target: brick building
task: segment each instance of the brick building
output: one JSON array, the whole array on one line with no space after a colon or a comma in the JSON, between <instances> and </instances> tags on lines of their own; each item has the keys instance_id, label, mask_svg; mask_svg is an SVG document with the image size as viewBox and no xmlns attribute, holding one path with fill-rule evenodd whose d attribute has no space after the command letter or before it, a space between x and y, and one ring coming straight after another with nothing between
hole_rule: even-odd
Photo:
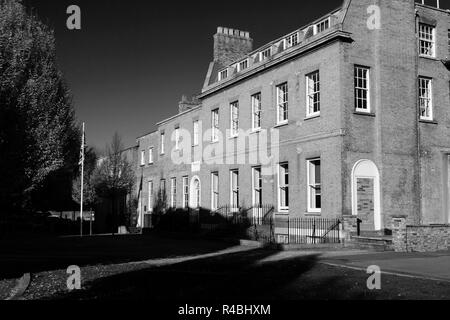
<instances>
[{"instance_id":1,"label":"brick building","mask_svg":"<svg viewBox=\"0 0 450 320\"><path fill-rule=\"evenodd\" d=\"M143 226L146 216L151 213L161 189L166 190L168 207L200 207L215 210L224 205L235 207L250 207L264 203L274 205L276 215L298 217L310 216L333 217L352 215L360 217L364 230L381 230L391 228L391 216L406 215L409 223L450 223L450 108L449 85L450 15L448 11L407 0L374 1L370 0L345 0L341 7L309 24L255 50L249 32L219 27L214 37L214 53L201 92L193 99L183 98L179 105L179 113L157 124L157 131L138 138L137 180L143 182L139 200L139 224ZM249 154L257 152L256 160ZM238 141L248 141L243 147Z\"/></svg>"}]
</instances>

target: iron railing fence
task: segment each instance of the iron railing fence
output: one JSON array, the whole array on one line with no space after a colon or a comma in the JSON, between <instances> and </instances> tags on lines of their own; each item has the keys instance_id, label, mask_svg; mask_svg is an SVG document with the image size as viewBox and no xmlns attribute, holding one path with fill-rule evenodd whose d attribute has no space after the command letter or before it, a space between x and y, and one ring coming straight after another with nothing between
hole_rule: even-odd
<instances>
[{"instance_id":1,"label":"iron railing fence","mask_svg":"<svg viewBox=\"0 0 450 320\"><path fill-rule=\"evenodd\" d=\"M173 230L171 231L182 230L214 232L227 230L232 231L245 230L245 235L251 239L269 243L302 244L341 243L341 221L337 218L305 217L295 218L287 216L275 215L275 210L273 205L265 205L256 205L246 209L238 208L228 205L223 206L213 211L201 209L169 210L162 214L153 215L152 223L152 227L158 229Z\"/></svg>"}]
</instances>

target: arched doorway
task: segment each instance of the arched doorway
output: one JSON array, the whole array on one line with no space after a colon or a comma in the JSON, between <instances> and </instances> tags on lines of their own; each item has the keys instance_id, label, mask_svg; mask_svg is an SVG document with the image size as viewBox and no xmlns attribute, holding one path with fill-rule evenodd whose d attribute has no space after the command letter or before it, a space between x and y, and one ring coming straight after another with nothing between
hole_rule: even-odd
<instances>
[{"instance_id":1,"label":"arched doorway","mask_svg":"<svg viewBox=\"0 0 450 320\"><path fill-rule=\"evenodd\" d=\"M201 185L200 180L198 176L194 176L191 181L190 188L190 202L189 204L191 208L199 208L201 205Z\"/></svg>"},{"instance_id":2,"label":"arched doorway","mask_svg":"<svg viewBox=\"0 0 450 320\"><path fill-rule=\"evenodd\" d=\"M352 190L352 213L357 216L362 221L361 226L361 230L366 231L377 231L381 230L381 224L380 185L379 172L377 167L373 161L364 159L357 162L355 164L352 171L352 180L351 184Z\"/></svg>"}]
</instances>

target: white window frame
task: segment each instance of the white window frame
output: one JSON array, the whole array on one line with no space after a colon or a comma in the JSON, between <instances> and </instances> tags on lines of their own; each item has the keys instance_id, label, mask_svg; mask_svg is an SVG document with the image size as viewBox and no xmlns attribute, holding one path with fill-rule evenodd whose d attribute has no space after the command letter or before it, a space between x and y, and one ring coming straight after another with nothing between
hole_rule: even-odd
<instances>
[{"instance_id":1,"label":"white window frame","mask_svg":"<svg viewBox=\"0 0 450 320\"><path fill-rule=\"evenodd\" d=\"M263 61L271 57L272 55L272 47L268 47L270 48L265 49L260 52L260 61Z\"/></svg>"},{"instance_id":2,"label":"white window frame","mask_svg":"<svg viewBox=\"0 0 450 320\"><path fill-rule=\"evenodd\" d=\"M307 201L308 209L307 209L309 213L321 213L321 207L317 209L317 205L313 206L312 199L313 193L314 191L314 196L316 195L316 191L315 191L319 185L320 190L321 204L322 207L322 190L321 186L322 176L322 172L320 171L320 183L317 183L315 175L315 171L314 174L314 181L311 181L311 175L313 172L311 172L312 167L315 166L313 162L319 161L320 165L320 169L321 171L322 166L321 165L321 158L316 158L312 159L308 159L307 162Z\"/></svg>"},{"instance_id":3,"label":"white window frame","mask_svg":"<svg viewBox=\"0 0 450 320\"><path fill-rule=\"evenodd\" d=\"M419 55L423 57L430 57L435 58L436 56L436 29L434 26L423 23L419 23ZM427 52L422 52L422 49L427 50L427 49L432 52L425 53Z\"/></svg>"},{"instance_id":4,"label":"white window frame","mask_svg":"<svg viewBox=\"0 0 450 320\"><path fill-rule=\"evenodd\" d=\"M219 208L219 173L217 172L212 172L211 175L211 210L214 211L218 210ZM214 178L217 178L217 185L214 184Z\"/></svg>"},{"instance_id":5,"label":"white window frame","mask_svg":"<svg viewBox=\"0 0 450 320\"><path fill-rule=\"evenodd\" d=\"M279 85L277 85L276 89L277 109L276 107L277 117L277 125L280 125L288 123L289 117L289 104L288 102L289 100L288 83L286 82ZM283 119L280 118L282 112L283 114ZM280 89L284 88L284 90Z\"/></svg>"},{"instance_id":6,"label":"white window frame","mask_svg":"<svg viewBox=\"0 0 450 320\"><path fill-rule=\"evenodd\" d=\"M141 150L141 154L140 165L143 166L145 165L145 150Z\"/></svg>"},{"instance_id":7,"label":"white window frame","mask_svg":"<svg viewBox=\"0 0 450 320\"><path fill-rule=\"evenodd\" d=\"M172 177L171 180L171 185L170 202L170 207L174 209L176 208L176 204L177 184L176 177Z\"/></svg>"},{"instance_id":8,"label":"white window frame","mask_svg":"<svg viewBox=\"0 0 450 320\"><path fill-rule=\"evenodd\" d=\"M262 97L261 92L257 92L259 93L256 93L251 96L252 116L252 131L257 131L261 129L261 125L262 121L261 117L262 113ZM257 118L258 119L259 126L255 126Z\"/></svg>"},{"instance_id":9,"label":"white window frame","mask_svg":"<svg viewBox=\"0 0 450 320\"><path fill-rule=\"evenodd\" d=\"M154 163L153 156L153 149L155 148L151 147L149 149L149 155L148 162L149 164L153 164Z\"/></svg>"},{"instance_id":10,"label":"white window frame","mask_svg":"<svg viewBox=\"0 0 450 320\"><path fill-rule=\"evenodd\" d=\"M224 69L220 71L219 70L218 76L218 80L221 81L227 78L228 78L228 68Z\"/></svg>"},{"instance_id":11,"label":"white window frame","mask_svg":"<svg viewBox=\"0 0 450 320\"><path fill-rule=\"evenodd\" d=\"M283 162L278 164L278 175L277 179L278 199L278 211L284 213L288 213L289 211L289 163L287 162ZM282 191L281 193L282 189L283 188L288 190L285 190L285 194L287 194L287 201L285 200L287 203L287 205L282 205L281 197ZM286 175L286 166L287 168L287 172L288 182L286 185L285 180L282 184L281 182L281 178L285 179Z\"/></svg>"},{"instance_id":12,"label":"white window frame","mask_svg":"<svg viewBox=\"0 0 450 320\"><path fill-rule=\"evenodd\" d=\"M370 77L370 68L362 66L356 65L354 67L354 98L355 110L358 112L367 113L371 113L371 91L370 86L371 88ZM360 107L359 101L363 105L366 100L366 108ZM365 87L359 83L366 81L366 87ZM366 92L366 98L363 97L362 92ZM362 76L360 76L360 71L362 72Z\"/></svg>"},{"instance_id":13,"label":"white window frame","mask_svg":"<svg viewBox=\"0 0 450 320\"><path fill-rule=\"evenodd\" d=\"M189 177L187 176L183 176L182 179L183 197L183 207L184 209L189 207Z\"/></svg>"},{"instance_id":14,"label":"white window frame","mask_svg":"<svg viewBox=\"0 0 450 320\"><path fill-rule=\"evenodd\" d=\"M295 46L299 44L299 33L297 32L294 33L288 36L284 39L284 49L287 49ZM295 38L295 42L294 40Z\"/></svg>"},{"instance_id":15,"label":"white window frame","mask_svg":"<svg viewBox=\"0 0 450 320\"><path fill-rule=\"evenodd\" d=\"M154 191L153 186L154 188L153 182L154 181L150 180L148 182L148 207L147 211L149 212L153 212L153 193Z\"/></svg>"},{"instance_id":16,"label":"white window frame","mask_svg":"<svg viewBox=\"0 0 450 320\"><path fill-rule=\"evenodd\" d=\"M230 137L237 137L239 132L239 103L240 102L237 101L230 103Z\"/></svg>"},{"instance_id":17,"label":"white window frame","mask_svg":"<svg viewBox=\"0 0 450 320\"><path fill-rule=\"evenodd\" d=\"M244 59L246 60L240 61L237 65L237 71L240 72L244 70L248 69L249 63L249 59Z\"/></svg>"},{"instance_id":18,"label":"white window frame","mask_svg":"<svg viewBox=\"0 0 450 320\"><path fill-rule=\"evenodd\" d=\"M160 154L163 155L165 154L165 132L161 132L160 135Z\"/></svg>"},{"instance_id":19,"label":"white window frame","mask_svg":"<svg viewBox=\"0 0 450 320\"><path fill-rule=\"evenodd\" d=\"M329 16L328 18L324 19L314 25L314 35L315 35L324 31L330 28L331 24L331 21ZM323 24L323 28L322 26Z\"/></svg>"},{"instance_id":20,"label":"white window frame","mask_svg":"<svg viewBox=\"0 0 450 320\"><path fill-rule=\"evenodd\" d=\"M319 70L313 72L306 75L306 113L307 117L314 117L320 115L320 78L320 74ZM318 104L318 110L314 111L315 104ZM318 101L314 101L316 97L318 97Z\"/></svg>"},{"instance_id":21,"label":"white window frame","mask_svg":"<svg viewBox=\"0 0 450 320\"><path fill-rule=\"evenodd\" d=\"M219 140L219 134L218 136L220 124L219 123L220 119L219 118L219 110L218 108L211 111L211 142L218 142Z\"/></svg>"},{"instance_id":22,"label":"white window frame","mask_svg":"<svg viewBox=\"0 0 450 320\"><path fill-rule=\"evenodd\" d=\"M261 206L263 201L262 200L263 183L262 178L262 170L260 166L256 167L252 167L252 205L254 206L259 205ZM259 176L258 180L259 182L259 186L255 185L256 179L256 172L259 172Z\"/></svg>"},{"instance_id":23,"label":"white window frame","mask_svg":"<svg viewBox=\"0 0 450 320\"><path fill-rule=\"evenodd\" d=\"M239 170L237 169L234 169L230 170L230 206L232 210L235 209L239 208ZM236 177L236 188L235 190L233 184L234 180L234 177ZM234 195L236 195L236 204L235 202Z\"/></svg>"},{"instance_id":24,"label":"white window frame","mask_svg":"<svg viewBox=\"0 0 450 320\"><path fill-rule=\"evenodd\" d=\"M431 78L420 76L418 82L419 80L418 87L419 85L418 91L419 95L418 100L419 98L419 106L420 118L421 120L432 121L433 119L433 82ZM423 87L425 83L426 87Z\"/></svg>"},{"instance_id":25,"label":"white window frame","mask_svg":"<svg viewBox=\"0 0 450 320\"><path fill-rule=\"evenodd\" d=\"M199 120L195 120L193 123L193 144L194 146L198 146L199 144Z\"/></svg>"}]
</instances>

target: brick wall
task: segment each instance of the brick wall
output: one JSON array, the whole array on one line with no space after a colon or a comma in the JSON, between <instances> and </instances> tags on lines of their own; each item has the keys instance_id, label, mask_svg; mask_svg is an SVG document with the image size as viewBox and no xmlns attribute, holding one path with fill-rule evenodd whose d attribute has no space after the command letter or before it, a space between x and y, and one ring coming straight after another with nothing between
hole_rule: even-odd
<instances>
[{"instance_id":1,"label":"brick wall","mask_svg":"<svg viewBox=\"0 0 450 320\"><path fill-rule=\"evenodd\" d=\"M394 250L398 252L432 252L444 250L448 250L450 247L450 225L407 225L405 217L392 218L393 226L393 238Z\"/></svg>"}]
</instances>

